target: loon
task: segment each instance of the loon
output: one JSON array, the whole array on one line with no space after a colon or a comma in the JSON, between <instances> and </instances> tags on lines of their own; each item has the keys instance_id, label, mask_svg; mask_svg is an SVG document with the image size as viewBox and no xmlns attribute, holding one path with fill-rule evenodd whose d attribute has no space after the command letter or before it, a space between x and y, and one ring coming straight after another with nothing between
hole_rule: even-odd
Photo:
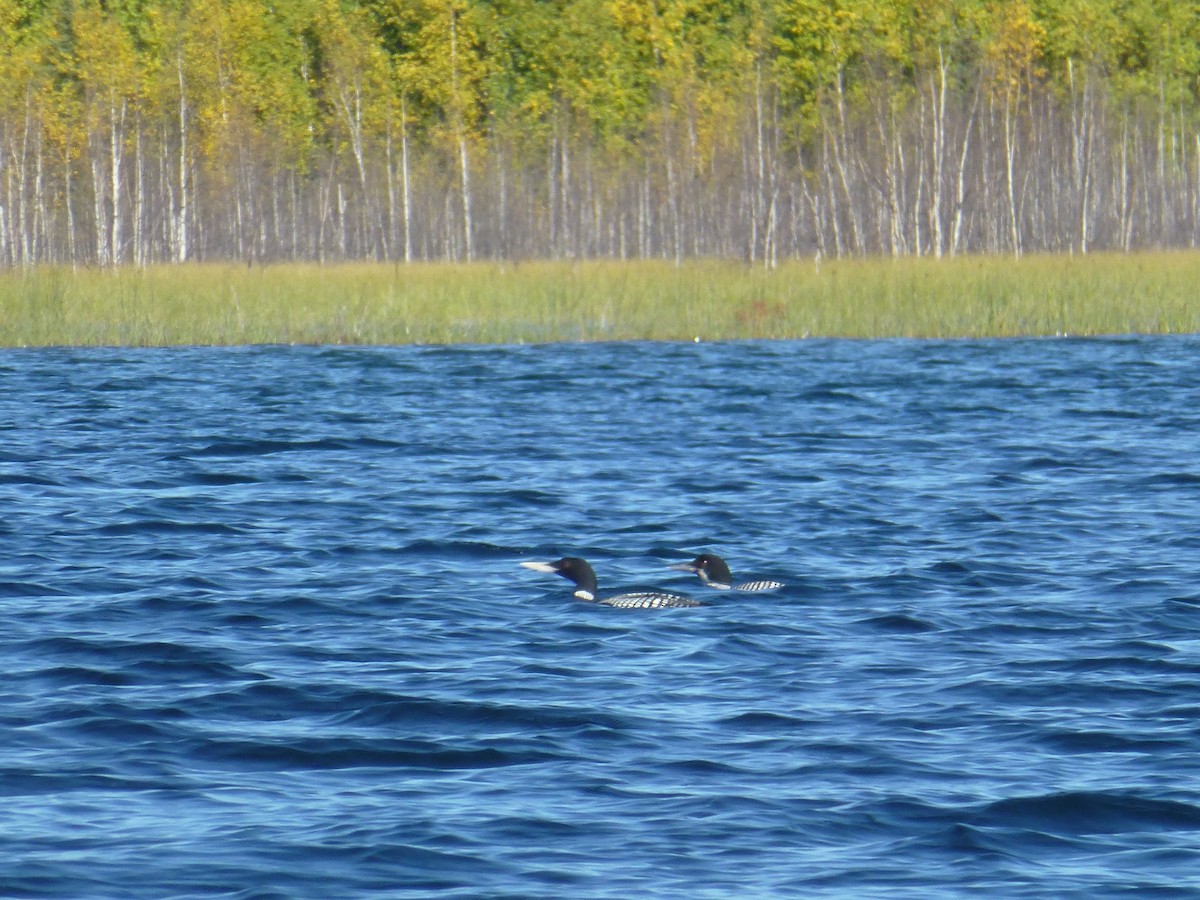
<instances>
[{"instance_id":1,"label":"loon","mask_svg":"<svg viewBox=\"0 0 1200 900\"><path fill-rule=\"evenodd\" d=\"M538 571L561 575L575 583L574 596L579 599L619 608L644 608L697 607L705 604L680 595L656 591L622 593L614 596L601 598L596 597L597 583L595 572L585 559L575 557L566 557L553 562L521 562L522 566Z\"/></svg>"},{"instance_id":2,"label":"loon","mask_svg":"<svg viewBox=\"0 0 1200 900\"><path fill-rule=\"evenodd\" d=\"M669 568L695 573L708 588L749 592L759 592L777 589L785 585L781 582L770 580L753 580L734 585L730 569L721 557L708 553L703 553L689 563L675 564Z\"/></svg>"}]
</instances>

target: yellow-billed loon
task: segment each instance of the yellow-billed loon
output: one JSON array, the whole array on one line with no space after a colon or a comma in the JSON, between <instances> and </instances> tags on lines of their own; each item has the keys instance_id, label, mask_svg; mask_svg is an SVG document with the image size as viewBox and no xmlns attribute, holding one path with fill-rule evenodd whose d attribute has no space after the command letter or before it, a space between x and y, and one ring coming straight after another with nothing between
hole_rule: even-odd
<instances>
[{"instance_id":1,"label":"yellow-billed loon","mask_svg":"<svg viewBox=\"0 0 1200 900\"><path fill-rule=\"evenodd\" d=\"M757 592L773 590L785 586L781 582L770 580L753 580L734 585L730 568L721 557L708 553L702 553L690 562L673 565L669 568L695 573L707 587L724 590L733 590L747 592Z\"/></svg>"},{"instance_id":2,"label":"yellow-billed loon","mask_svg":"<svg viewBox=\"0 0 1200 900\"><path fill-rule=\"evenodd\" d=\"M620 608L644 608L697 607L705 604L680 595L658 591L630 592L602 598L596 597L597 581L594 571L585 559L576 557L566 557L553 562L521 562L522 566L538 571L557 574L570 580L577 586L573 596L579 599Z\"/></svg>"}]
</instances>

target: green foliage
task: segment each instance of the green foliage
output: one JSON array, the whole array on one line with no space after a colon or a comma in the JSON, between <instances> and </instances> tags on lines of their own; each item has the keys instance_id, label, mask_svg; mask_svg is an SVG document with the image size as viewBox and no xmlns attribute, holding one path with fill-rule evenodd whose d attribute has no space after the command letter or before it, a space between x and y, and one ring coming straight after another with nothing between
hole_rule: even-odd
<instances>
[{"instance_id":1,"label":"green foliage","mask_svg":"<svg viewBox=\"0 0 1200 900\"><path fill-rule=\"evenodd\" d=\"M1200 5L1169 0L567 0L190 0L80 0L74 3L0 1L0 103L10 107L24 85L20 72L53 61L57 80L74 80L81 91L107 89L166 110L179 83L172 57L183 54L211 148L224 140L212 132L249 128L274 138L298 159L319 129L323 103L337 91L325 81L345 78L351 55L363 69L372 107L380 111L402 95L425 129L482 130L508 127L521 134L547 134L555 117L567 110L574 128L624 148L653 129L664 108L715 127L765 73L790 113L810 120L833 91L903 91L932 69L951 64L964 84L971 66L989 63L999 83L1042 73L1064 88L1080 67L1093 67L1134 93L1161 95L1167 103L1196 102L1200 84Z\"/></svg>"},{"instance_id":2,"label":"green foliage","mask_svg":"<svg viewBox=\"0 0 1200 900\"><path fill-rule=\"evenodd\" d=\"M1175 0L169 0L0 0L0 157L7 161L0 263L39 257L26 233L58 222L58 259L120 260L122 247L75 252L76 233L102 232L107 214L114 244L172 232L182 250L236 232L237 256L289 241L279 221L286 213L316 234L290 237L296 256L323 257L328 235L356 216L360 248L389 253L412 235L406 217L423 215L428 229L470 243L472 190L483 195L474 208L509 223L513 180L546 186L520 210L544 224L556 253L593 221L623 246L670 230L678 257L689 212L706 202L713 217L743 215L752 239L724 241L722 253L756 255L785 224L820 218L822 253L950 249L949 233L1017 232L1050 193L1060 208L1040 221L1043 245L1086 249L1096 208L1108 217L1108 247L1143 227L1152 246L1173 228L1195 243L1195 210L1133 211L1134 200L1170 196L1200 166L1200 4ZM993 183L1005 141L1009 195L1004 228L960 212ZM1047 159L1060 167L1040 183L1019 168ZM494 146L517 161L497 189ZM747 195L719 210L737 177ZM1034 136L1033 117L1062 115ZM285 198L283 185L298 176L309 181ZM1148 168L1163 174L1153 189L1140 180ZM1120 166L1127 172L1100 187L1097 179ZM416 181L433 185L419 208ZM144 197L148 171L156 177L154 198ZM622 202L636 214L612 215Z\"/></svg>"}]
</instances>

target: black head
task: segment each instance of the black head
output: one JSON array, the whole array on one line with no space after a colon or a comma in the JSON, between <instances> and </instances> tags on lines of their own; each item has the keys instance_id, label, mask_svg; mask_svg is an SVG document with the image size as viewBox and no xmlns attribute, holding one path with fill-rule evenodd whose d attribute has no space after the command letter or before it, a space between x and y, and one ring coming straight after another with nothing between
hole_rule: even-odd
<instances>
[{"instance_id":1,"label":"black head","mask_svg":"<svg viewBox=\"0 0 1200 900\"><path fill-rule=\"evenodd\" d=\"M558 574L573 581L576 585L594 591L596 584L596 577L593 569L587 561L578 557L564 557L551 564Z\"/></svg>"},{"instance_id":2,"label":"black head","mask_svg":"<svg viewBox=\"0 0 1200 900\"><path fill-rule=\"evenodd\" d=\"M690 562L672 567L692 572L700 577L703 582L724 585L730 585L732 578L730 569L721 557L710 553L702 553Z\"/></svg>"},{"instance_id":3,"label":"black head","mask_svg":"<svg viewBox=\"0 0 1200 900\"><path fill-rule=\"evenodd\" d=\"M526 562L521 565L535 570L557 574L572 581L577 587L576 595L584 599L593 599L596 592L596 577L593 569L586 560L576 557L565 557L553 562L547 563L538 563Z\"/></svg>"}]
</instances>

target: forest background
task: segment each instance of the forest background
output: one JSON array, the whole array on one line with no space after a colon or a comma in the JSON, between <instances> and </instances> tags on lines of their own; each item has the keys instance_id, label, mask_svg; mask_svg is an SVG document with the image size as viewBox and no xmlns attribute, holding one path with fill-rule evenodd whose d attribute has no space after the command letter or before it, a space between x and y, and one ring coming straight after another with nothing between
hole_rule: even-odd
<instances>
[{"instance_id":1,"label":"forest background","mask_svg":"<svg viewBox=\"0 0 1200 900\"><path fill-rule=\"evenodd\" d=\"M736 258L770 267L786 258L1024 253L1195 246L1200 235L1200 3L1162 0L356 0L0 0L0 264L116 264L196 260Z\"/></svg>"}]
</instances>

